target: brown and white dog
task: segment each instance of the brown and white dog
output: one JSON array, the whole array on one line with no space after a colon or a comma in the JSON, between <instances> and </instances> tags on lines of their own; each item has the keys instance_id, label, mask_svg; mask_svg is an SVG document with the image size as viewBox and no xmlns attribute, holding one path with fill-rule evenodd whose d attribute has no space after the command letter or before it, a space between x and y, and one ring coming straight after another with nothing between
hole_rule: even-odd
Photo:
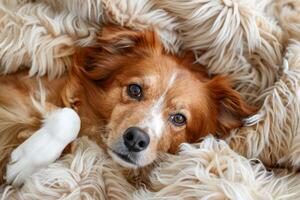
<instances>
[{"instance_id":1,"label":"brown and white dog","mask_svg":"<svg viewBox=\"0 0 300 200\"><path fill-rule=\"evenodd\" d=\"M228 77L215 76L211 80L205 73L203 67L193 62L194 58L191 53L180 56L171 55L165 51L159 39L152 30L134 31L119 27L109 26L104 29L95 46L79 49L74 56L74 65L69 69L67 74L56 80L49 80L45 77L40 79L27 77L25 71L0 77L0 150L1 154L0 165L2 171L1 178L6 173L6 178L9 183L21 184L25 178L38 169L47 165L59 157L66 146L80 134L88 136L103 146L115 161L126 168L140 168L151 164L157 157L158 152L166 152L175 153L182 142L192 143L209 134L226 134L231 129L241 126L243 118L252 114L256 111L244 102L238 92L232 89Z\"/></svg>"}]
</instances>

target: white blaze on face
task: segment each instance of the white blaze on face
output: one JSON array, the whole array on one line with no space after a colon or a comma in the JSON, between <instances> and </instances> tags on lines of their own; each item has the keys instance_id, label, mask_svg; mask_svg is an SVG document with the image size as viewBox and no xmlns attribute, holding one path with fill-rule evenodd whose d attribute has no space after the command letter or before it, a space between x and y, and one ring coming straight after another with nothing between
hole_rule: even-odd
<instances>
[{"instance_id":1,"label":"white blaze on face","mask_svg":"<svg viewBox=\"0 0 300 200\"><path fill-rule=\"evenodd\" d=\"M162 95L154 104L150 110L150 112L146 114L146 116L144 120L139 124L139 128L140 127L146 130L150 136L154 136L158 138L161 136L165 126L165 122L163 118L162 108L164 104L165 98L168 91L173 84L178 74L174 73L169 80L166 88Z\"/></svg>"}]
</instances>

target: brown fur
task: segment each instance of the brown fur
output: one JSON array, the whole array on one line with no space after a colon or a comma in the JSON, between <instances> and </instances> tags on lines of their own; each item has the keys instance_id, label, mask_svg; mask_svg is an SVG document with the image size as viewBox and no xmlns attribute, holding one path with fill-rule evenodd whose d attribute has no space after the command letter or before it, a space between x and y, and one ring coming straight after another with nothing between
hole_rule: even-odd
<instances>
[{"instance_id":1,"label":"brown fur","mask_svg":"<svg viewBox=\"0 0 300 200\"><path fill-rule=\"evenodd\" d=\"M49 81L46 77L42 78L42 82L47 92L47 104L59 107L70 107L77 111L82 121L81 135L88 135L105 147L109 146L120 137L126 128L136 125L140 120L146 116L151 106L162 94L167 85L171 75L175 73L180 74L166 96L166 102L162 111L166 120L171 112L182 111L187 117L187 124L182 127L176 127L167 123L162 136L158 141L153 138L150 144L151 150L146 156L153 160L156 158L156 152L161 151L175 153L182 142L194 142L206 135L220 133L225 134L231 129L242 125L241 119L254 113L255 109L249 106L243 101L238 93L232 89L228 78L218 76L210 80L204 72L202 66L193 63L193 56L189 53L181 57L168 54L164 51L161 43L155 33L151 30L140 32L117 27L106 27L99 38L96 45L92 47L79 49L74 56L74 65L66 75L57 80ZM40 126L43 114L33 106L30 95L39 90L37 78L27 78L24 71L13 75L1 76L0 81L0 149L2 155L0 162L0 167L2 172L6 165L8 156L13 148L25 140L23 131L35 132ZM140 83L145 89L145 98L139 102L130 98L126 92L126 86L131 83ZM0 173L0 178L4 175Z\"/></svg>"}]
</instances>

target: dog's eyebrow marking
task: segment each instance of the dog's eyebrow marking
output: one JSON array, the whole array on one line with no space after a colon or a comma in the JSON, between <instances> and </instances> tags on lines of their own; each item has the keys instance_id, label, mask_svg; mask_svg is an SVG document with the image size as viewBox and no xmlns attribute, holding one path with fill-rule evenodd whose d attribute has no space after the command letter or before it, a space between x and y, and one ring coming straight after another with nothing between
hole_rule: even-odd
<instances>
[{"instance_id":1,"label":"dog's eyebrow marking","mask_svg":"<svg viewBox=\"0 0 300 200\"><path fill-rule=\"evenodd\" d=\"M171 88L175 81L177 77L177 73L174 73L169 80L166 88L162 95L159 98L154 104L153 106L150 110L150 114L147 116L145 120L143 120L140 126L143 128L147 128L150 132L147 134L151 134L159 138L161 137L164 127L165 126L164 123L162 111L162 107L164 103L165 99L165 97L169 89Z\"/></svg>"}]
</instances>

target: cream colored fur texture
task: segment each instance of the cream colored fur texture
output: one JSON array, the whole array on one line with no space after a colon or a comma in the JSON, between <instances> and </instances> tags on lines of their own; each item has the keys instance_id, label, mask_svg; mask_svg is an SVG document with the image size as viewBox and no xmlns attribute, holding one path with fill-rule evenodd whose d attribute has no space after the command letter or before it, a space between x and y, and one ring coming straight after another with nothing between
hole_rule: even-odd
<instances>
[{"instance_id":1,"label":"cream colored fur texture","mask_svg":"<svg viewBox=\"0 0 300 200\"><path fill-rule=\"evenodd\" d=\"M29 68L29 76L41 76L47 74L52 78L60 76L70 66L71 58L75 48L93 43L96 33L100 31L103 23L111 22L136 29L144 29L148 27L154 27L168 51L179 53L184 50L194 50L196 61L206 66L209 74L229 74L233 77L236 89L240 91L247 100L260 108L257 114L245 120L246 125L242 128L233 131L225 141L218 141L210 137L195 145L183 145L179 155L165 155L166 159L159 164L150 175L151 190L146 188L134 188L121 173L120 169L98 146L84 138L78 139L75 153L62 158L48 167L36 172L20 190L6 185L1 187L0 199L152 199L235 199L239 200L256 199L300 199L300 176L287 170L300 168L300 10L300 0L111 0L38 0L34 1L0 0L0 72L4 74L14 72L22 68ZM272 171L266 170L270 166Z\"/></svg>"}]
</instances>

